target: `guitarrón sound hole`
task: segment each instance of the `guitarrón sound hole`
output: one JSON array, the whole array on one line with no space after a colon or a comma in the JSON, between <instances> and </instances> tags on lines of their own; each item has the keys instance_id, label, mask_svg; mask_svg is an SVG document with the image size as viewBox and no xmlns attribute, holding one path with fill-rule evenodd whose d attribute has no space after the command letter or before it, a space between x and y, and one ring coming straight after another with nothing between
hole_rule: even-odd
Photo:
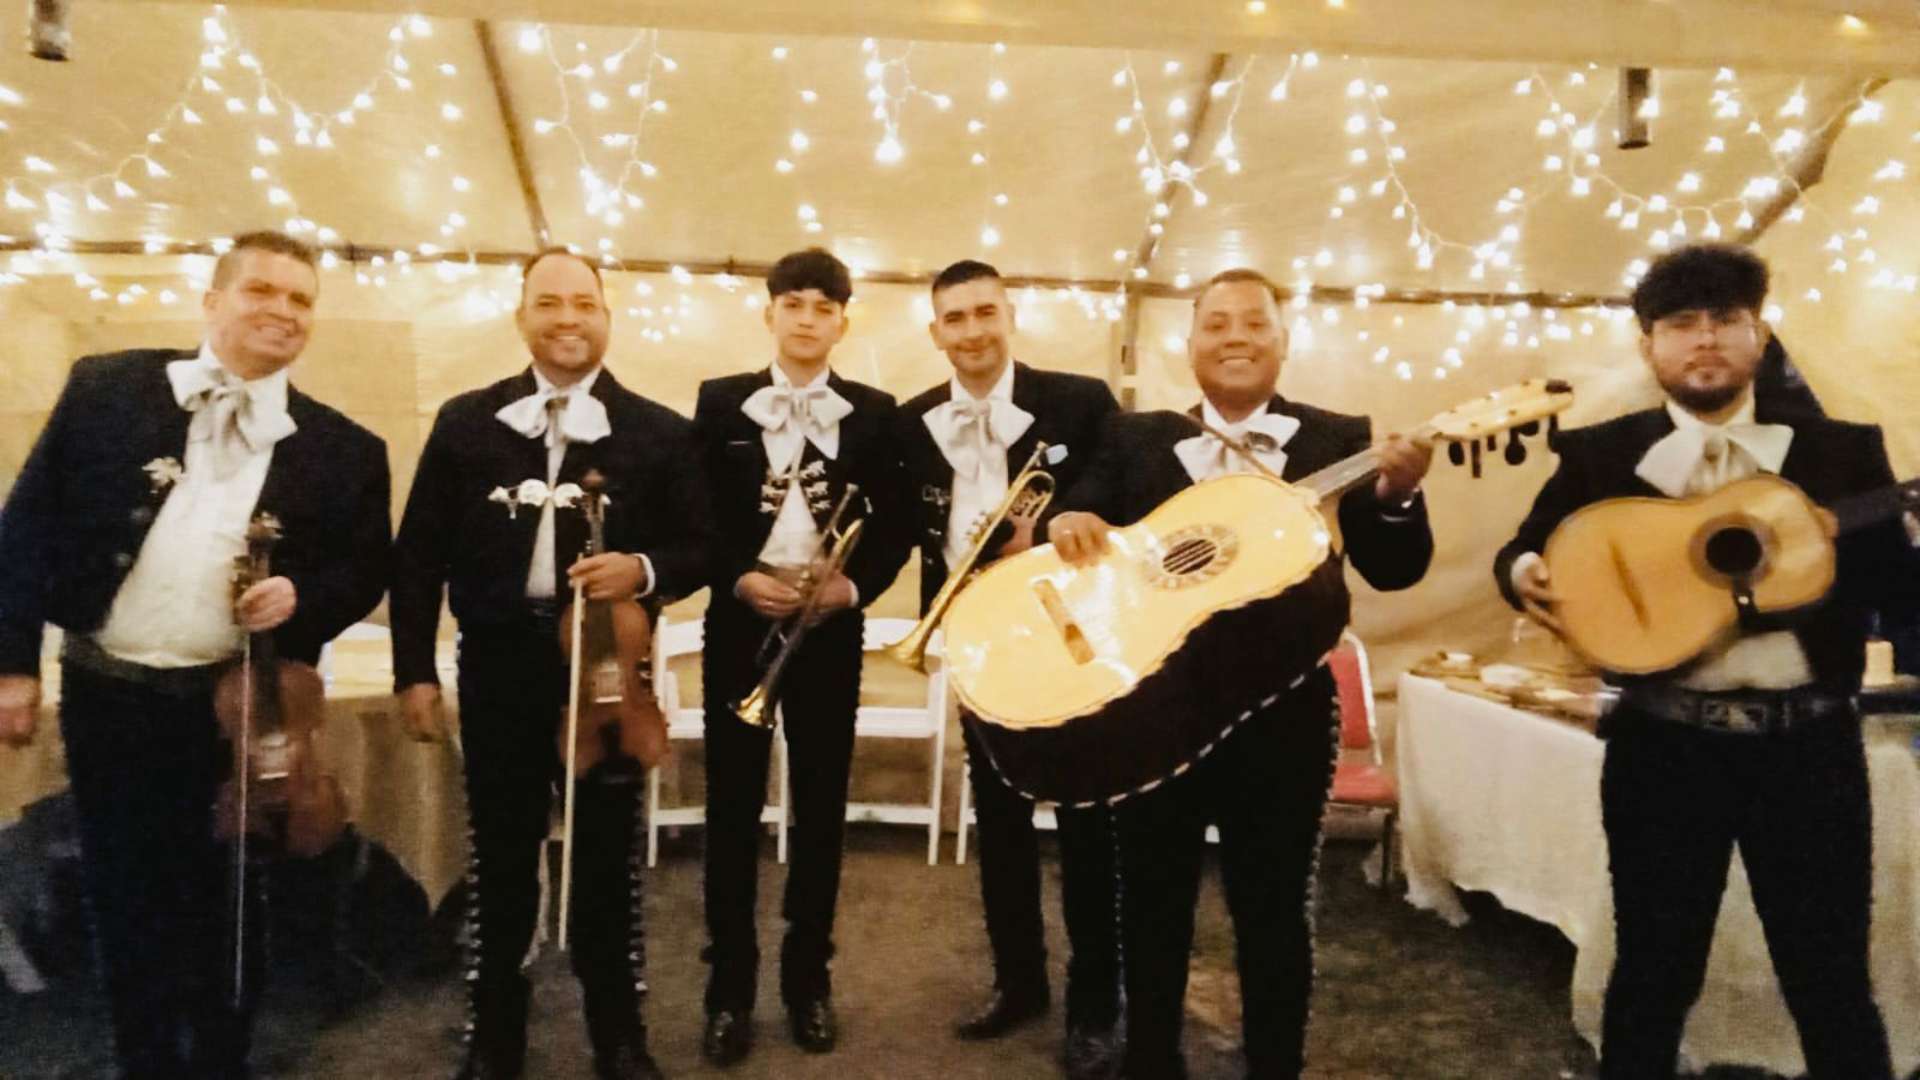
<instances>
[{"instance_id":1,"label":"guitarr\u00f3n sound hole","mask_svg":"<svg viewBox=\"0 0 1920 1080\"><path fill-rule=\"evenodd\" d=\"M1171 575L1183 577L1204 569L1218 557L1219 549L1215 541L1207 537L1189 537L1173 544L1162 558L1162 568Z\"/></svg>"},{"instance_id":2,"label":"guitarr\u00f3n sound hole","mask_svg":"<svg viewBox=\"0 0 1920 1080\"><path fill-rule=\"evenodd\" d=\"M1708 538L1704 551L1707 562L1715 570L1731 578L1741 578L1751 575L1761 564L1764 552L1760 540L1751 529L1741 526L1729 526L1721 529Z\"/></svg>"}]
</instances>

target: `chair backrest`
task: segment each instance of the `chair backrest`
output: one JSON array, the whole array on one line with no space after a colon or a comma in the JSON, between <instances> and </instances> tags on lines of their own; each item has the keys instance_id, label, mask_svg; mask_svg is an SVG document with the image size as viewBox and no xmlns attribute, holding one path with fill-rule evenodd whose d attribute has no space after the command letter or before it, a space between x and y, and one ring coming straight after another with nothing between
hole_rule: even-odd
<instances>
[{"instance_id":1,"label":"chair backrest","mask_svg":"<svg viewBox=\"0 0 1920 1080\"><path fill-rule=\"evenodd\" d=\"M674 622L662 613L654 629L652 662L656 694L663 709L670 713L680 707L677 678L668 666L673 657L700 653L704 642L704 621L699 619Z\"/></svg>"},{"instance_id":2,"label":"chair backrest","mask_svg":"<svg viewBox=\"0 0 1920 1080\"><path fill-rule=\"evenodd\" d=\"M914 621L902 618L877 618L869 617L864 621L863 638L863 651L871 652L887 648L903 639L915 625Z\"/></svg>"},{"instance_id":3,"label":"chair backrest","mask_svg":"<svg viewBox=\"0 0 1920 1080\"><path fill-rule=\"evenodd\" d=\"M926 652L928 658L925 706L931 716L943 716L946 710L946 692L944 664L938 662L942 656L943 636L937 629L930 638ZM863 633L863 651L870 653L885 650L902 640L917 625L916 620L901 618L870 618L865 621ZM896 665L903 672L909 669Z\"/></svg>"},{"instance_id":4,"label":"chair backrest","mask_svg":"<svg viewBox=\"0 0 1920 1080\"><path fill-rule=\"evenodd\" d=\"M1349 630L1327 658L1336 683L1340 712L1340 746L1347 750L1371 750L1378 756L1374 701L1370 674L1364 644Z\"/></svg>"}]
</instances>

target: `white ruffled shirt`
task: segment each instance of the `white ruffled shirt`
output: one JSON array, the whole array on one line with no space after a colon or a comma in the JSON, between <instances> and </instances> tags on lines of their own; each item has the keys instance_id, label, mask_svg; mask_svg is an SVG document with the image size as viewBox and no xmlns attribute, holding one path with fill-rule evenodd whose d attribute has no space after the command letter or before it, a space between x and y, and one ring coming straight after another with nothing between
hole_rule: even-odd
<instances>
[{"instance_id":1,"label":"white ruffled shirt","mask_svg":"<svg viewBox=\"0 0 1920 1080\"><path fill-rule=\"evenodd\" d=\"M1245 418L1233 423L1226 422L1210 401L1203 399L1201 406L1203 423L1245 445L1254 458L1277 475L1282 474L1287 458L1284 448L1302 426L1297 418L1271 412L1265 401ZM1177 442L1173 451L1196 484L1225 475L1255 471L1242 455L1209 431Z\"/></svg>"},{"instance_id":2,"label":"white ruffled shirt","mask_svg":"<svg viewBox=\"0 0 1920 1080\"><path fill-rule=\"evenodd\" d=\"M741 410L762 426L762 438L772 472L787 476L785 496L758 560L779 567L806 567L819 550L821 534L809 508L804 479L797 474L809 440L829 459L837 458L840 420L851 413L853 407L828 387L828 370L824 367L815 378L803 386L795 386L777 362L772 365L772 384L750 395ZM804 410L791 406L801 400L808 402Z\"/></svg>"},{"instance_id":3,"label":"white ruffled shirt","mask_svg":"<svg viewBox=\"0 0 1920 1080\"><path fill-rule=\"evenodd\" d=\"M602 369L598 367L569 387L558 387L535 367L532 371L537 390L496 411L496 418L526 438L543 438L547 447L546 487L550 490L556 483L569 444L597 442L613 432L605 405L590 393ZM550 599L557 595L561 586L556 566L556 508L550 498L543 501L524 591L529 599ZM642 564L645 579L635 597L647 596L655 586L652 562L646 554L634 553ZM561 402L557 411L552 403Z\"/></svg>"},{"instance_id":4,"label":"white ruffled shirt","mask_svg":"<svg viewBox=\"0 0 1920 1080\"><path fill-rule=\"evenodd\" d=\"M973 530L1004 500L1010 480L1006 453L1034 423L1034 416L1012 402L1015 368L1010 361L999 379L984 397L976 397L954 377L950 382L950 399L925 413L922 420L954 472L944 554L949 569L958 564L974 546Z\"/></svg>"},{"instance_id":5,"label":"white ruffled shirt","mask_svg":"<svg viewBox=\"0 0 1920 1080\"><path fill-rule=\"evenodd\" d=\"M216 433L212 429L210 405L195 402L212 385L238 382L215 355L207 343L193 359L170 362L166 371L178 405L195 408L181 475L172 484L95 640L104 651L122 660L162 669L214 664L235 655L241 638L234 619L231 577L234 559L246 554L246 532L268 472L274 444L295 429L286 411L289 381L285 370L243 383L250 417L240 427L258 432L233 448L233 472L223 477L215 475Z\"/></svg>"}]
</instances>

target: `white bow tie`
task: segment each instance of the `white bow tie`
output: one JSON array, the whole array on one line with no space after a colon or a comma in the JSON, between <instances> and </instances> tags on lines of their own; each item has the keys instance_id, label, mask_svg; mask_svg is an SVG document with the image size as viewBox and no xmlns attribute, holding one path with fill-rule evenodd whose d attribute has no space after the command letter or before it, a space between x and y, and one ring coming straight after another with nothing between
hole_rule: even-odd
<instances>
[{"instance_id":1,"label":"white bow tie","mask_svg":"<svg viewBox=\"0 0 1920 1080\"><path fill-rule=\"evenodd\" d=\"M1776 424L1739 423L1722 426L1704 425L1682 425L1652 445L1636 466L1636 474L1669 497L1708 493L1693 490L1694 477L1704 463L1716 471L1708 478L1708 491L1726 480L1727 460L1736 446L1752 457L1761 472L1778 473L1794 437L1791 426Z\"/></svg>"},{"instance_id":2,"label":"white bow tie","mask_svg":"<svg viewBox=\"0 0 1920 1080\"><path fill-rule=\"evenodd\" d=\"M1258 461L1276 474L1282 473L1288 456L1282 449L1301 427L1299 419L1281 414L1267 413L1227 429L1223 433L1242 442ZM1239 453L1231 449L1223 440L1209 432L1176 442L1174 452L1195 483L1240 471L1251 471Z\"/></svg>"},{"instance_id":3,"label":"white bow tie","mask_svg":"<svg viewBox=\"0 0 1920 1080\"><path fill-rule=\"evenodd\" d=\"M1008 400L998 398L951 400L929 411L923 420L958 477L976 478L988 452L997 450L1003 453L1022 437L1034 421L1033 415Z\"/></svg>"},{"instance_id":4,"label":"white bow tie","mask_svg":"<svg viewBox=\"0 0 1920 1080\"><path fill-rule=\"evenodd\" d=\"M837 457L839 422L853 412L853 406L830 387L823 384L804 388L776 385L759 388L742 403L742 412L761 427L770 462L775 468L784 469L797 460L803 441L810 441L829 459Z\"/></svg>"},{"instance_id":5,"label":"white bow tie","mask_svg":"<svg viewBox=\"0 0 1920 1080\"><path fill-rule=\"evenodd\" d=\"M495 417L523 436L530 438L545 436L545 444L551 448L562 442L589 443L597 441L612 433L605 405L589 394L574 387L538 390L515 401L497 411ZM558 413L558 424L551 422L550 416Z\"/></svg>"},{"instance_id":6,"label":"white bow tie","mask_svg":"<svg viewBox=\"0 0 1920 1080\"><path fill-rule=\"evenodd\" d=\"M207 442L210 446L215 477L225 480L236 473L248 454L265 451L298 428L284 409L258 404L246 383L223 371L215 372L196 359L175 361L167 365L167 374L179 405L194 415L189 427L189 442Z\"/></svg>"}]
</instances>

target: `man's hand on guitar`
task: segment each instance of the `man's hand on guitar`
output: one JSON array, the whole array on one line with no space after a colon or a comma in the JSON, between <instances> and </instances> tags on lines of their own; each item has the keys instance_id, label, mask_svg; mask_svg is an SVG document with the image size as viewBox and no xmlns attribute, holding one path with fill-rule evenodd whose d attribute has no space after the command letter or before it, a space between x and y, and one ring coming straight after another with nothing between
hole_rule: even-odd
<instances>
[{"instance_id":1,"label":"man's hand on guitar","mask_svg":"<svg viewBox=\"0 0 1920 1080\"><path fill-rule=\"evenodd\" d=\"M258 582L245 590L235 603L235 620L242 628L251 633L270 631L282 625L292 617L297 608L297 597L294 585L287 577L277 576Z\"/></svg>"},{"instance_id":2,"label":"man's hand on guitar","mask_svg":"<svg viewBox=\"0 0 1920 1080\"><path fill-rule=\"evenodd\" d=\"M761 616L768 619L784 619L799 610L802 598L798 590L774 577L759 571L748 571L737 580L734 590L735 595Z\"/></svg>"},{"instance_id":3,"label":"man's hand on guitar","mask_svg":"<svg viewBox=\"0 0 1920 1080\"><path fill-rule=\"evenodd\" d=\"M441 690L437 684L429 682L412 684L402 689L398 695L403 729L410 739L422 743L437 743L447 736L447 726Z\"/></svg>"},{"instance_id":4,"label":"man's hand on guitar","mask_svg":"<svg viewBox=\"0 0 1920 1080\"><path fill-rule=\"evenodd\" d=\"M1559 597L1552 591L1549 572L1544 560L1534 557L1516 563L1513 571L1512 582L1516 593L1521 599L1524 613L1538 623L1558 635L1564 635L1563 626L1553 611Z\"/></svg>"},{"instance_id":5,"label":"man's hand on guitar","mask_svg":"<svg viewBox=\"0 0 1920 1080\"><path fill-rule=\"evenodd\" d=\"M1086 512L1070 511L1059 514L1049 523L1048 538L1064 561L1071 563L1090 562L1106 549L1110 525L1097 515Z\"/></svg>"},{"instance_id":6,"label":"man's hand on guitar","mask_svg":"<svg viewBox=\"0 0 1920 1080\"><path fill-rule=\"evenodd\" d=\"M20 747L28 745L34 737L37 721L37 711L40 699L40 683L37 677L26 675L0 675L0 743Z\"/></svg>"},{"instance_id":7,"label":"man's hand on guitar","mask_svg":"<svg viewBox=\"0 0 1920 1080\"><path fill-rule=\"evenodd\" d=\"M618 552L612 552L578 559L568 570L569 585L583 585L588 598L596 600L622 600L634 598L647 583L645 564L637 555Z\"/></svg>"},{"instance_id":8,"label":"man's hand on guitar","mask_svg":"<svg viewBox=\"0 0 1920 1080\"><path fill-rule=\"evenodd\" d=\"M1380 502L1397 505L1411 499L1418 489L1431 464L1433 449L1432 444L1416 442L1396 433L1390 434L1376 445L1380 461L1375 491Z\"/></svg>"}]
</instances>

